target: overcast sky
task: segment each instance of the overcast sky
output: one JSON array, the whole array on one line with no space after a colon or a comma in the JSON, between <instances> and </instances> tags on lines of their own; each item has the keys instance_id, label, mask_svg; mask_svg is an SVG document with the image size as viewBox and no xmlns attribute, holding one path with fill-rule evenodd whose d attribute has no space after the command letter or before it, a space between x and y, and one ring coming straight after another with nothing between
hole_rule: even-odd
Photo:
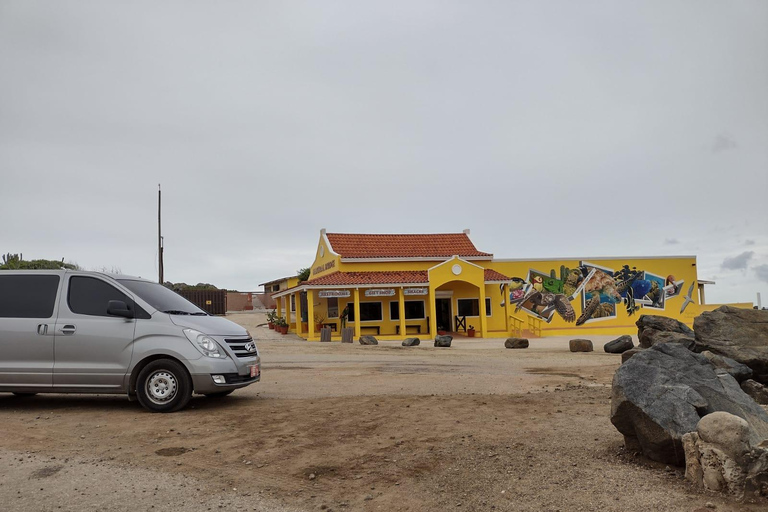
<instances>
[{"instance_id":1,"label":"overcast sky","mask_svg":"<svg viewBox=\"0 0 768 512\"><path fill-rule=\"evenodd\" d=\"M25 258L69 259L86 268L116 267L129 274L156 278L156 206L158 182L163 186L166 279L247 290L311 264L321 227L331 232L457 232L471 227L474 244L500 258L516 258L696 254L700 278L718 281L707 293L709 302L752 301L759 290L768 301L768 1L604 1L313 1L141 2L0 0L0 252L22 252Z\"/></svg>"}]
</instances>

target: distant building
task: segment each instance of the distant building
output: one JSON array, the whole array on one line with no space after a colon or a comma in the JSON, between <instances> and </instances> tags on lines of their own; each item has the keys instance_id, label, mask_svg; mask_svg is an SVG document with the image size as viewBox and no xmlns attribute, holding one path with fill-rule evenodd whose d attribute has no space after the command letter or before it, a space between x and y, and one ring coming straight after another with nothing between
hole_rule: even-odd
<instances>
[{"instance_id":1,"label":"distant building","mask_svg":"<svg viewBox=\"0 0 768 512\"><path fill-rule=\"evenodd\" d=\"M716 308L703 305L703 281L698 280L695 256L565 258L528 260L494 258L493 254L478 250L470 239L469 232L438 234L352 234L328 233L322 229L309 279L299 284L297 278L283 278L262 284L272 294L279 315L286 317L294 332L310 340L319 340L319 328L328 325L338 337L345 310L347 327L354 327L355 335L374 334L384 339L402 339L406 334L430 337L443 331L466 335L473 329L481 337L534 336L585 334L623 334L637 332L634 323L641 314L654 314L677 318L688 324L703 310Z\"/></svg>"}]
</instances>

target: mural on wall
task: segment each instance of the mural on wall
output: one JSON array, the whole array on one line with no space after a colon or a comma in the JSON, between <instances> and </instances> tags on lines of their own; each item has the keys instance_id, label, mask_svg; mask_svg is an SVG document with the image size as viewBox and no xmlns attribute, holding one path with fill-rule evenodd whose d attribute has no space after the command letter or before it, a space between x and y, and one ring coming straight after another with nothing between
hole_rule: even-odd
<instances>
[{"instance_id":1,"label":"mural on wall","mask_svg":"<svg viewBox=\"0 0 768 512\"><path fill-rule=\"evenodd\" d=\"M578 326L597 321L615 319L619 308L624 308L628 316L632 316L641 308L665 310L667 301L681 295L685 280L675 280L674 275L660 276L625 264L618 270L600 266L581 260L576 268L571 268L561 265L559 272L552 268L548 274L531 268L526 278L513 277L509 284L510 294L505 298L515 305L515 312L522 310L549 323L557 313L565 322L574 322ZM693 284L691 284L681 307L681 314L692 301ZM579 296L581 300L581 315L577 317L572 303ZM500 288L504 300L503 284Z\"/></svg>"}]
</instances>

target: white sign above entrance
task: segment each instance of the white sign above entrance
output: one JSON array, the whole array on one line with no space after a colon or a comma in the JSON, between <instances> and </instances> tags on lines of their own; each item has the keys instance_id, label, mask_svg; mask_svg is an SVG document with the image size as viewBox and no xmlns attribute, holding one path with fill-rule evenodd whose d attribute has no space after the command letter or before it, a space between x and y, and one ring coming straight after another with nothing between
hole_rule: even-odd
<instances>
[{"instance_id":1,"label":"white sign above entrance","mask_svg":"<svg viewBox=\"0 0 768 512\"><path fill-rule=\"evenodd\" d=\"M428 288L423 287L421 288L404 288L403 292L405 296L423 295L427 295L428 293Z\"/></svg>"},{"instance_id":2,"label":"white sign above entrance","mask_svg":"<svg viewBox=\"0 0 768 512\"><path fill-rule=\"evenodd\" d=\"M318 297L321 298L335 298L333 297L339 298L350 297L350 291L346 290L323 290L318 292Z\"/></svg>"},{"instance_id":3,"label":"white sign above entrance","mask_svg":"<svg viewBox=\"0 0 768 512\"><path fill-rule=\"evenodd\" d=\"M375 288L377 289L369 289L365 290L365 297L386 297L395 295L395 289L381 289Z\"/></svg>"}]
</instances>

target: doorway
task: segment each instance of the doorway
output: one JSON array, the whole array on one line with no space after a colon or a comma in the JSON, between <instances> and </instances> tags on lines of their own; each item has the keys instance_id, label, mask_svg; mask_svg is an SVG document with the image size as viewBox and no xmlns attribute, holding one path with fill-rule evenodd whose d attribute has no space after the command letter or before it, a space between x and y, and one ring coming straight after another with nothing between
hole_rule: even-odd
<instances>
[{"instance_id":1,"label":"doorway","mask_svg":"<svg viewBox=\"0 0 768 512\"><path fill-rule=\"evenodd\" d=\"M435 301L436 322L437 330L452 331L452 321L451 298L437 298Z\"/></svg>"}]
</instances>

